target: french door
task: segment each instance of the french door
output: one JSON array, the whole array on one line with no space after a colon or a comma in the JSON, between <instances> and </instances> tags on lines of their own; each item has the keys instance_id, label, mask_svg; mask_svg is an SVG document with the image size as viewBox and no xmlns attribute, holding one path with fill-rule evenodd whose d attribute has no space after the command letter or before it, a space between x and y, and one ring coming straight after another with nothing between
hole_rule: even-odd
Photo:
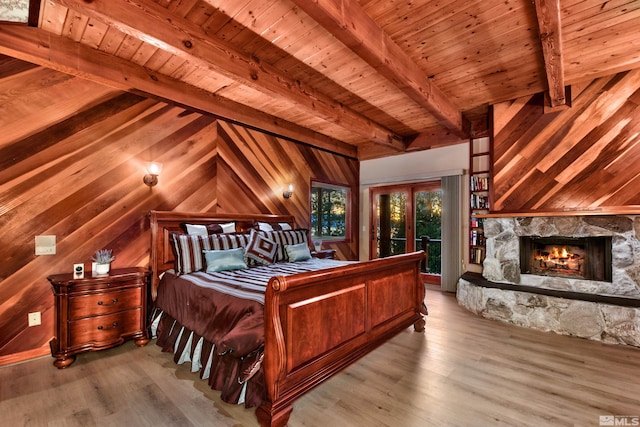
<instances>
[{"instance_id":1,"label":"french door","mask_svg":"<svg viewBox=\"0 0 640 427\"><path fill-rule=\"evenodd\" d=\"M435 181L371 188L370 193L371 208L370 231L370 258L381 258L425 249L426 256L422 266L425 282L439 284L441 269L440 264L442 193L439 180Z\"/></svg>"}]
</instances>

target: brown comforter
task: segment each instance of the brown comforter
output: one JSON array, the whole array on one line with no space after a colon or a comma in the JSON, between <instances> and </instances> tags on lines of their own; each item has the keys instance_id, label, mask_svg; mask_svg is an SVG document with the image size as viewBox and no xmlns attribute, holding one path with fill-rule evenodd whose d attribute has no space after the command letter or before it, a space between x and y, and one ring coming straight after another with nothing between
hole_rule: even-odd
<instances>
[{"instance_id":1,"label":"brown comforter","mask_svg":"<svg viewBox=\"0 0 640 427\"><path fill-rule=\"evenodd\" d=\"M263 301L269 278L278 275L286 275L346 265L344 261L312 259L308 261L293 263L282 263L229 272L210 274L201 272L177 277L172 270L167 271L161 280L155 306L163 312L157 331L157 343L166 351L175 352L176 362L188 342L192 331L190 353L201 336L204 340L201 365L201 376L210 356L213 351L209 384L214 389L222 391L221 398L229 403L239 403L245 383L244 398L245 406L257 406L265 399L264 381L260 365L263 356L264 336Z\"/></svg>"}]
</instances>

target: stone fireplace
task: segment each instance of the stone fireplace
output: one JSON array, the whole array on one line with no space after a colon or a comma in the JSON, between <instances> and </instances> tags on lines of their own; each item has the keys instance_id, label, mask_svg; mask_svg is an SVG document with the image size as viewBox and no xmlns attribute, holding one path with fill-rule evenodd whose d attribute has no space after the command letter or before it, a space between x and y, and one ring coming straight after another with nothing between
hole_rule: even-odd
<instances>
[{"instance_id":1,"label":"stone fireplace","mask_svg":"<svg viewBox=\"0 0 640 427\"><path fill-rule=\"evenodd\" d=\"M484 284L479 286L463 276L458 283L458 300L461 305L484 317L497 319L522 326L619 344L640 346L640 216L628 215L486 218L484 224L487 252L481 280Z\"/></svg>"}]
</instances>

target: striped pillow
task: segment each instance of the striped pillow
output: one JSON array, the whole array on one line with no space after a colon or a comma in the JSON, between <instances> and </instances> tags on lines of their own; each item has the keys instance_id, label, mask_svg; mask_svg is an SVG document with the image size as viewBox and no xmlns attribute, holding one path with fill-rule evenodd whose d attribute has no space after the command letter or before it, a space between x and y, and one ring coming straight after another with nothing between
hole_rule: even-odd
<instances>
[{"instance_id":1,"label":"striped pillow","mask_svg":"<svg viewBox=\"0 0 640 427\"><path fill-rule=\"evenodd\" d=\"M170 240L174 256L174 268L177 275L187 274L193 272L205 270L206 264L203 252L205 250L215 250L232 249L246 246L248 242L248 235L232 233L228 234L204 235L190 235L174 232L170 234Z\"/></svg>"},{"instance_id":2,"label":"striped pillow","mask_svg":"<svg viewBox=\"0 0 640 427\"><path fill-rule=\"evenodd\" d=\"M265 232L259 232L278 244L278 250L276 254L275 262L283 262L289 260L285 248L286 245L291 245L303 243L307 244L307 238L308 230L304 229L298 229L294 230L276 230Z\"/></svg>"}]
</instances>

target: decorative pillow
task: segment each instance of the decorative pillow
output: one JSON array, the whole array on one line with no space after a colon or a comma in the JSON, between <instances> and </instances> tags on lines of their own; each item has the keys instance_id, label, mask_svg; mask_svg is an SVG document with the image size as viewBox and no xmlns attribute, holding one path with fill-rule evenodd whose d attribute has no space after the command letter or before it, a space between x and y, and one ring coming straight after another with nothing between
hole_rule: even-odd
<instances>
[{"instance_id":1,"label":"decorative pillow","mask_svg":"<svg viewBox=\"0 0 640 427\"><path fill-rule=\"evenodd\" d=\"M217 250L227 249L242 248L246 247L249 241L249 235L240 233L224 233L222 234L210 235L209 238L212 242L212 249Z\"/></svg>"},{"instance_id":2,"label":"decorative pillow","mask_svg":"<svg viewBox=\"0 0 640 427\"><path fill-rule=\"evenodd\" d=\"M247 265L244 258L244 249L240 247L238 248L223 250L205 250L203 251L207 266L206 271L208 273L213 273L223 271L246 269Z\"/></svg>"},{"instance_id":3,"label":"decorative pillow","mask_svg":"<svg viewBox=\"0 0 640 427\"><path fill-rule=\"evenodd\" d=\"M263 222L258 222L257 224L257 228L259 231L263 231L286 230L292 230L292 228L290 224L285 222L271 223Z\"/></svg>"},{"instance_id":4,"label":"decorative pillow","mask_svg":"<svg viewBox=\"0 0 640 427\"><path fill-rule=\"evenodd\" d=\"M258 222L258 230L263 231L273 231L273 227L270 223L262 222Z\"/></svg>"},{"instance_id":5,"label":"decorative pillow","mask_svg":"<svg viewBox=\"0 0 640 427\"><path fill-rule=\"evenodd\" d=\"M285 249L288 256L289 261L292 262L304 261L310 259L311 257L310 251L308 245L305 243L299 243L301 244L289 245L285 245Z\"/></svg>"},{"instance_id":6,"label":"decorative pillow","mask_svg":"<svg viewBox=\"0 0 640 427\"><path fill-rule=\"evenodd\" d=\"M179 227L187 234L204 234L202 227L206 230L206 234L211 234L232 233L236 232L236 222L218 223L212 223L204 225L192 224L182 222Z\"/></svg>"},{"instance_id":7,"label":"decorative pillow","mask_svg":"<svg viewBox=\"0 0 640 427\"><path fill-rule=\"evenodd\" d=\"M252 229L249 239L249 242L245 249L245 257L249 260L251 260L258 264L268 265L274 263L278 248L278 244Z\"/></svg>"},{"instance_id":8,"label":"decorative pillow","mask_svg":"<svg viewBox=\"0 0 640 427\"><path fill-rule=\"evenodd\" d=\"M174 268L177 275L187 274L192 272L205 270L206 264L204 258L203 250L218 250L238 248L244 248L248 242L248 235L234 233L230 234L202 235L190 235L172 232L170 235L170 240L174 256Z\"/></svg>"},{"instance_id":9,"label":"decorative pillow","mask_svg":"<svg viewBox=\"0 0 640 427\"><path fill-rule=\"evenodd\" d=\"M202 251L206 249L212 249L209 236L195 235L190 235L172 232L169 237L174 256L174 268L177 275L187 274L193 272L203 270L205 266L203 258Z\"/></svg>"},{"instance_id":10,"label":"decorative pillow","mask_svg":"<svg viewBox=\"0 0 640 427\"><path fill-rule=\"evenodd\" d=\"M236 231L236 223L234 222L229 222L225 223L217 224L222 228L222 232L225 233L235 233Z\"/></svg>"},{"instance_id":11,"label":"decorative pillow","mask_svg":"<svg viewBox=\"0 0 640 427\"><path fill-rule=\"evenodd\" d=\"M287 254L285 249L285 245L292 245L302 243L307 244L307 240L308 230L304 229L298 229L294 230L276 230L269 232L261 232L269 239L279 244L275 262L287 261Z\"/></svg>"},{"instance_id":12,"label":"decorative pillow","mask_svg":"<svg viewBox=\"0 0 640 427\"><path fill-rule=\"evenodd\" d=\"M191 224L185 224L185 229L187 234L192 235L206 235L210 234L208 231L207 226L203 225Z\"/></svg>"}]
</instances>

